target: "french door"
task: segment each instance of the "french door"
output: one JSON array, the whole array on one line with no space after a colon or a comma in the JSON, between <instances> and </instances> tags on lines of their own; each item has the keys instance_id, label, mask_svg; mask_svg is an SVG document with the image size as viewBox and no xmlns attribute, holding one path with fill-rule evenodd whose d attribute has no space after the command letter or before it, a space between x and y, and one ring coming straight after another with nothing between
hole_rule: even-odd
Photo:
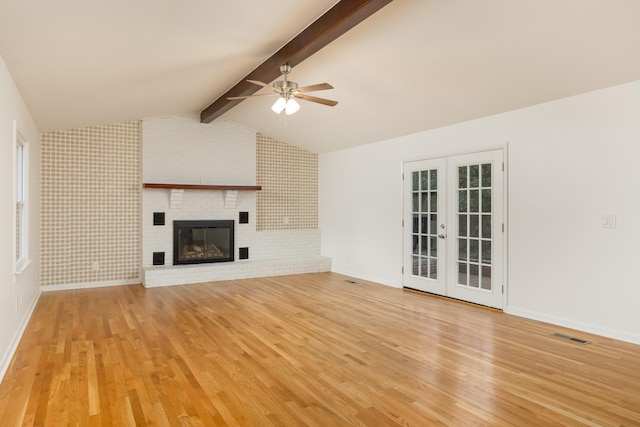
<instances>
[{"instance_id":1,"label":"french door","mask_svg":"<svg viewBox=\"0 0 640 427\"><path fill-rule=\"evenodd\" d=\"M497 308L503 308L504 229L503 222L503 149L485 152L404 163L404 273L403 286Z\"/></svg>"}]
</instances>

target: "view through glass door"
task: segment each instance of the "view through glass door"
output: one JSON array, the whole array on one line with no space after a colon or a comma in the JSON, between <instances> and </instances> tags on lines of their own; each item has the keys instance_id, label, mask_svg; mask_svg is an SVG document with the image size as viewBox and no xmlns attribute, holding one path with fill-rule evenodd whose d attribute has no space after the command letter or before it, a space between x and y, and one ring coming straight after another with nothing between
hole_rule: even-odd
<instances>
[{"instance_id":1,"label":"view through glass door","mask_svg":"<svg viewBox=\"0 0 640 427\"><path fill-rule=\"evenodd\" d=\"M404 163L404 286L415 289L502 309L503 301L503 283L502 276L504 252L503 215L503 158L502 150Z\"/></svg>"}]
</instances>

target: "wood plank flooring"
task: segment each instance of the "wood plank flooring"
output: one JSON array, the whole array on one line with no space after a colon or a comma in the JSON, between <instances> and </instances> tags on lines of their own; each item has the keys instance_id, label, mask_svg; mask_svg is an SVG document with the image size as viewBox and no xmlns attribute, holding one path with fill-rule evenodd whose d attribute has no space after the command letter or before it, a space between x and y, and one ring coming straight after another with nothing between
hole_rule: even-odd
<instances>
[{"instance_id":1,"label":"wood plank flooring","mask_svg":"<svg viewBox=\"0 0 640 427\"><path fill-rule=\"evenodd\" d=\"M0 390L0 426L128 426L272 426L397 426L551 426L555 425L640 426L640 346L625 343L508 315L500 312L405 290L395 289L331 273L312 274L146 289L140 285L43 293ZM554 331L593 341L587 346L550 336Z\"/></svg>"}]
</instances>

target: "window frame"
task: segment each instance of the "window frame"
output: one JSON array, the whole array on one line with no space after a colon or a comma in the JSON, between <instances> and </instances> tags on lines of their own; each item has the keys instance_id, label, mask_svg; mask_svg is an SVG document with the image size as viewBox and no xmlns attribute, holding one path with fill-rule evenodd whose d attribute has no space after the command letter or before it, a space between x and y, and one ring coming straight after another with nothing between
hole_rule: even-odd
<instances>
[{"instance_id":1,"label":"window frame","mask_svg":"<svg viewBox=\"0 0 640 427\"><path fill-rule=\"evenodd\" d=\"M14 200L15 204L14 219L13 247L14 261L14 273L19 274L23 272L31 262L29 255L29 187L28 179L29 173L29 143L20 133L17 129L16 123L14 120Z\"/></svg>"}]
</instances>

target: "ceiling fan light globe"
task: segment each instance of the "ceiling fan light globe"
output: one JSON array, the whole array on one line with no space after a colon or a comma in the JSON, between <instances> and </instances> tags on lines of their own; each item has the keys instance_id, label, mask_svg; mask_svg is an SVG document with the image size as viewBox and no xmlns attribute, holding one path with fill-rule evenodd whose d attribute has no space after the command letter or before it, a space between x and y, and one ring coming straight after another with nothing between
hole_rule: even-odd
<instances>
[{"instance_id":1,"label":"ceiling fan light globe","mask_svg":"<svg viewBox=\"0 0 640 427\"><path fill-rule=\"evenodd\" d=\"M275 112L276 114L280 114L285 108L287 103L286 99L282 97L279 97L277 101L275 102L271 108L271 110Z\"/></svg>"},{"instance_id":2,"label":"ceiling fan light globe","mask_svg":"<svg viewBox=\"0 0 640 427\"><path fill-rule=\"evenodd\" d=\"M291 115L295 113L300 109L300 105L292 98L286 102L285 112L287 115Z\"/></svg>"}]
</instances>

